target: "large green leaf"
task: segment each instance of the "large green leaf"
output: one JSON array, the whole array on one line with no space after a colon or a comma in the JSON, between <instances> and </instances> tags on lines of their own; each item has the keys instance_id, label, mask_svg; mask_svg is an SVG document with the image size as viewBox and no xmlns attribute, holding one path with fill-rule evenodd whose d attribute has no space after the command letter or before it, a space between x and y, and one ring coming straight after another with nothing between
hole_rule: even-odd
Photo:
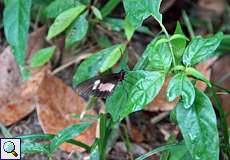
<instances>
[{"instance_id":1,"label":"large green leaf","mask_svg":"<svg viewBox=\"0 0 230 160\"><path fill-rule=\"evenodd\" d=\"M78 6L81 3L77 1L79 0L55 0L47 6L44 11L45 16L50 18L54 18L56 17L64 11L71 8Z\"/></svg>"},{"instance_id":2,"label":"large green leaf","mask_svg":"<svg viewBox=\"0 0 230 160\"><path fill-rule=\"evenodd\" d=\"M131 71L127 72L125 78L122 82L122 83L117 86L113 94L107 99L106 104L106 111L110 113L112 116L114 121L122 120L125 117L129 114L136 111L143 109L143 107L147 104L151 102L158 93L162 86L165 78L165 76L159 72L153 72L141 70L137 70L139 71Z\"/></svg>"},{"instance_id":3,"label":"large green leaf","mask_svg":"<svg viewBox=\"0 0 230 160\"><path fill-rule=\"evenodd\" d=\"M137 64L135 65L134 70L144 69L149 70L160 70L166 72L167 72L171 65L172 59L171 52L170 54L170 49L167 42L160 42L160 39L156 38L158 39L154 39L147 47L142 56L139 60Z\"/></svg>"},{"instance_id":4,"label":"large green leaf","mask_svg":"<svg viewBox=\"0 0 230 160\"><path fill-rule=\"evenodd\" d=\"M6 38L11 47L13 51L13 53L17 62L20 67L23 78L25 78L24 61L27 47L28 35L28 31L30 22L30 18L31 0L8 0L6 1L5 2L5 7L3 15L3 19L4 31Z\"/></svg>"},{"instance_id":5,"label":"large green leaf","mask_svg":"<svg viewBox=\"0 0 230 160\"><path fill-rule=\"evenodd\" d=\"M142 25L143 20L150 16L150 15L154 17L157 21L162 22L162 16L159 11L161 0L123 0L123 2L126 14L127 17L130 22L135 29Z\"/></svg>"},{"instance_id":6,"label":"large green leaf","mask_svg":"<svg viewBox=\"0 0 230 160\"><path fill-rule=\"evenodd\" d=\"M183 63L186 65L194 65L204 60L213 55L214 52L217 48L221 42L223 35L224 34L220 33L219 34L207 38L197 37L193 39L192 40L186 48L183 55Z\"/></svg>"},{"instance_id":7,"label":"large green leaf","mask_svg":"<svg viewBox=\"0 0 230 160\"><path fill-rule=\"evenodd\" d=\"M67 127L61 131L51 140L50 147L50 151L51 153L57 149L60 145L66 141L67 141L74 138L75 137L81 134L85 129L91 125L91 123L87 122L80 122L82 123L72 125Z\"/></svg>"},{"instance_id":8,"label":"large green leaf","mask_svg":"<svg viewBox=\"0 0 230 160\"><path fill-rule=\"evenodd\" d=\"M185 141L186 146L194 160L207 160L219 160L219 140L217 126L217 122L215 113L211 103L208 97L202 92L197 89L196 90L196 95L195 100L192 106L188 109L184 108L183 102L179 102L176 107L177 120L183 136Z\"/></svg>"},{"instance_id":9,"label":"large green leaf","mask_svg":"<svg viewBox=\"0 0 230 160\"><path fill-rule=\"evenodd\" d=\"M87 12L83 14L77 18L73 24L73 25L69 31L68 32L66 36L66 38L65 42L67 46L72 44L83 39L85 36L88 30L88 21L86 20Z\"/></svg>"},{"instance_id":10,"label":"large green leaf","mask_svg":"<svg viewBox=\"0 0 230 160\"><path fill-rule=\"evenodd\" d=\"M120 45L115 45L111 47L104 49L94 54L82 62L80 65L77 69L74 75L73 82L74 85L78 84L83 81L93 77L93 76L97 75L98 72L103 72L112 67L118 61L122 54L125 49L125 45L123 44L118 44Z\"/></svg>"},{"instance_id":11,"label":"large green leaf","mask_svg":"<svg viewBox=\"0 0 230 160\"><path fill-rule=\"evenodd\" d=\"M33 55L30 61L30 66L33 67L39 67L43 65L48 62L53 55L55 50L55 47L48 47L50 48L45 48L40 50Z\"/></svg>"},{"instance_id":12,"label":"large green leaf","mask_svg":"<svg viewBox=\"0 0 230 160\"><path fill-rule=\"evenodd\" d=\"M81 4L77 5L76 7L68 9L69 10L66 10L57 16L57 17L54 22L49 29L47 39L50 39L62 32L68 27L69 27L72 22L86 9L86 6Z\"/></svg>"},{"instance_id":13,"label":"large green leaf","mask_svg":"<svg viewBox=\"0 0 230 160\"><path fill-rule=\"evenodd\" d=\"M192 82L188 79L186 75L179 73L178 73L170 80L166 94L168 101L173 101L177 96L181 96L182 97L182 101L184 105L185 108L189 108L193 103L195 98L195 91Z\"/></svg>"},{"instance_id":14,"label":"large green leaf","mask_svg":"<svg viewBox=\"0 0 230 160\"><path fill-rule=\"evenodd\" d=\"M177 64L180 64L181 60L182 62L181 58L185 49L186 45L186 40L182 38L177 38L179 39L175 39L171 41L173 51L175 58ZM174 34L179 34L183 36L185 36L182 30L181 26L179 22L177 22L177 24Z\"/></svg>"}]
</instances>

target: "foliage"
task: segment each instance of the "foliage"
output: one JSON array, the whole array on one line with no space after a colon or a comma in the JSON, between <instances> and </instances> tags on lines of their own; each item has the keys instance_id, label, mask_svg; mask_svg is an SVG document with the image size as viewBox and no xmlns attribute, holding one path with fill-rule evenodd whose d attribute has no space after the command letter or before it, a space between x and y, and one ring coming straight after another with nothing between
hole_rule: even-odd
<instances>
[{"instance_id":1,"label":"foliage","mask_svg":"<svg viewBox=\"0 0 230 160\"><path fill-rule=\"evenodd\" d=\"M163 17L159 10L161 0L123 0L124 9L126 15L124 19L117 19L108 17L112 10L118 5L119 1L110 0L103 6L91 5L86 1L79 1L73 0L65 1L61 0L47 1L41 4L39 0L34 1L28 0L5 0L4 17L3 17L5 36L12 49L24 79L27 75L25 71L25 57L27 45L29 25L30 19L31 5L39 5L42 9L42 15L45 20L53 20L53 23L49 27L47 38L49 42L61 35L65 35L65 50L81 47L88 35L95 38L98 44L107 43L107 47L93 54L84 60L76 69L73 79L73 86L78 84L101 73L107 72L123 58L123 54L128 46L136 30L151 35L153 34L142 25L143 21L151 15L159 24L163 32L154 38L148 45L132 71L127 71L125 78L116 88L114 92L106 101L106 113L101 113L98 119L100 119L100 136L91 147L72 139L81 134L86 128L90 126L90 123L84 122L70 126L61 131L56 135L38 135L20 136L24 141L22 148L22 153L34 153L40 152L50 156L62 143L66 142L77 145L84 148L91 153L91 159L105 159L106 149L111 132L117 124L131 113L141 110L157 96L165 80L168 76L172 76L167 89L166 96L169 102L179 97L179 100L173 113L179 126L183 136L183 143L169 144L155 149L136 159L141 160L153 154L167 150L171 154L170 160L177 159L201 159L218 160L220 152L220 143L217 125L217 119L210 100L204 92L197 89L190 78L193 77L195 82L200 79L210 87L213 87L210 81L201 73L195 69L195 65L208 58L214 55L224 36L222 33L205 37L195 36L188 42L189 39L185 36L179 22L177 24L174 35L169 35L162 21ZM121 32L123 29L126 36L125 41L110 46L111 43L108 37L101 39L97 37L96 29L97 25ZM52 57L54 53L55 47L50 47L38 51L32 58L29 65L31 67L39 67L47 63ZM45 139L51 142L43 144L33 141L37 139ZM179 153L174 151L179 149L183 150ZM224 143L229 145L229 141Z\"/></svg>"}]
</instances>

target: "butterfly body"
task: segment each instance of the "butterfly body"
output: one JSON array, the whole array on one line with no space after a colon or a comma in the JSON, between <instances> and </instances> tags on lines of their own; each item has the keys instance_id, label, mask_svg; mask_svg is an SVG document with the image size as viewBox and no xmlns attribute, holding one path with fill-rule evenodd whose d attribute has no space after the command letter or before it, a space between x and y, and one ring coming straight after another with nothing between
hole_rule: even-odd
<instances>
[{"instance_id":1,"label":"butterfly body","mask_svg":"<svg viewBox=\"0 0 230 160\"><path fill-rule=\"evenodd\" d=\"M87 96L92 95L98 97L105 98L108 96L110 96L117 85L117 84L123 80L125 75L125 71L121 70L120 72L108 75L100 76L96 76L90 79L83 82L76 86L76 92L83 96Z\"/></svg>"}]
</instances>

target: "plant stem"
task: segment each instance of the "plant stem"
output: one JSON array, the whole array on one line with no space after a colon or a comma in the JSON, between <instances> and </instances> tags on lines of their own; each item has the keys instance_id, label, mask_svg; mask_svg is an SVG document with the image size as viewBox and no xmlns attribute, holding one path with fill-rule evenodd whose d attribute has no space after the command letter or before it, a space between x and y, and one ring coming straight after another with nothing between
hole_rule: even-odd
<instances>
[{"instance_id":1,"label":"plant stem","mask_svg":"<svg viewBox=\"0 0 230 160\"><path fill-rule=\"evenodd\" d=\"M105 153L106 141L105 137L106 139L106 115L103 113L101 113L100 116L100 131L99 146L98 144L99 150L100 160L105 160Z\"/></svg>"},{"instance_id":2,"label":"plant stem","mask_svg":"<svg viewBox=\"0 0 230 160\"><path fill-rule=\"evenodd\" d=\"M169 40L168 44L170 49L170 51L172 58L173 63L173 67L177 66L176 65L175 59L172 47L170 40L170 37L166 29L162 23L158 21L160 25L168 40Z\"/></svg>"},{"instance_id":3,"label":"plant stem","mask_svg":"<svg viewBox=\"0 0 230 160\"><path fill-rule=\"evenodd\" d=\"M224 111L222 107L221 103L214 90L212 88L212 95L216 104L216 106L220 115L221 127L223 132L224 138L224 145L223 149L228 156L229 159L230 157L230 149L229 138L228 129L226 115L225 117Z\"/></svg>"}]
</instances>

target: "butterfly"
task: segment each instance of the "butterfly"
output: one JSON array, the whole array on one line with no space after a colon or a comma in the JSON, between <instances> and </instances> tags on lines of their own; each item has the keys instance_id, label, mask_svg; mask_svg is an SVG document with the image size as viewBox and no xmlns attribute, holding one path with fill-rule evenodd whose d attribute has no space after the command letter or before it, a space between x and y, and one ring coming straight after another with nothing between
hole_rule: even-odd
<instances>
[{"instance_id":1,"label":"butterfly","mask_svg":"<svg viewBox=\"0 0 230 160\"><path fill-rule=\"evenodd\" d=\"M107 75L97 76L94 77L88 80L82 82L76 86L75 91L84 97L90 95L102 98L106 98L111 95L117 84L123 80L124 80L125 75L125 71L123 70L120 71L120 72Z\"/></svg>"}]
</instances>

